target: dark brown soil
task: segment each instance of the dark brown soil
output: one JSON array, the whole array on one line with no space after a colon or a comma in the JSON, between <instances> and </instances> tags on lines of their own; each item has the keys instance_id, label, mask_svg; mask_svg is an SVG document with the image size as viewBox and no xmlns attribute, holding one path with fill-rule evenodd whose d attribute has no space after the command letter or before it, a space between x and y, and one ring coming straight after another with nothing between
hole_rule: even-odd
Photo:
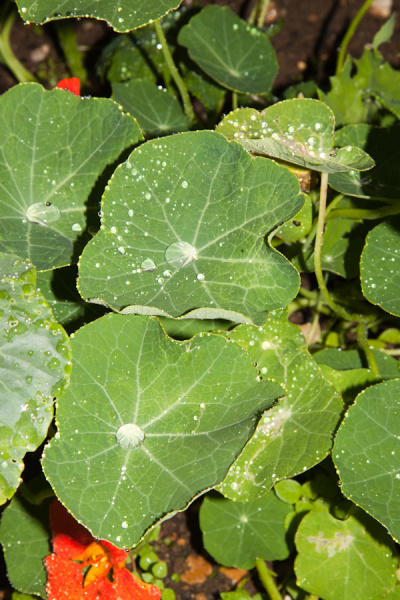
<instances>
[{"instance_id":1,"label":"dark brown soil","mask_svg":"<svg viewBox=\"0 0 400 600\"><path fill-rule=\"evenodd\" d=\"M327 84L329 75L333 74L340 42L351 20L364 0L272 0L267 14L266 25L283 19L283 28L271 39L278 56L280 70L274 86L277 91L304 79L313 78L321 87ZM179 583L166 578L166 585L174 589L178 600L216 600L221 592L233 590L241 579L249 577L248 573L237 570L222 570L203 549L197 518L197 503L185 513L178 514L162 525L161 539L169 538L171 544L160 543L157 548L160 559L166 560L169 567L169 577L176 572L180 577ZM24 25L21 19L17 19L12 30L11 41L12 49L27 69L36 75L47 88L54 87L60 78L68 75L52 24L39 28L33 25ZM78 42L87 54L87 67L93 69L98 47L102 45L111 32L105 23L84 18L76 24ZM385 19L368 13L364 18L348 49L354 57L360 56L365 45L370 43ZM384 56L395 68L400 68L400 21L398 18L392 43L380 47ZM212 4L229 5L243 17L247 17L254 3L247 0L198 0L203 5ZM0 63L0 94L17 83L11 73ZM4 564L0 559L0 600L8 600L11 596L11 590L7 583ZM245 587L252 595L257 591L257 581L254 577L246 582ZM393 10L400 13L400 0L393 0ZM93 75L90 83L94 92L98 89L98 83ZM186 5L192 4L192 0L186 0Z\"/></svg>"}]
</instances>

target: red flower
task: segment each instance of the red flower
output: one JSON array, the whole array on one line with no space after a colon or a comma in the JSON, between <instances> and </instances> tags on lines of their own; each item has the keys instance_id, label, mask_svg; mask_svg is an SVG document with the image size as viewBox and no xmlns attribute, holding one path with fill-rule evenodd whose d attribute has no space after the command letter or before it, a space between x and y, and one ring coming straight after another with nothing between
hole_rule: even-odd
<instances>
[{"instance_id":1,"label":"red flower","mask_svg":"<svg viewBox=\"0 0 400 600\"><path fill-rule=\"evenodd\" d=\"M75 77L71 77L73 78L65 78L58 82L57 87L62 89L67 90L78 96L80 95L80 82L79 78Z\"/></svg>"},{"instance_id":2,"label":"red flower","mask_svg":"<svg viewBox=\"0 0 400 600\"><path fill-rule=\"evenodd\" d=\"M161 590L155 586L145 583L131 573L125 566L128 553L117 548L107 541L95 540L91 534L73 518L56 499L50 506L50 523L53 534L53 553L45 558L45 564L48 574L48 580L46 588L49 600L159 600L161 596Z\"/></svg>"}]
</instances>

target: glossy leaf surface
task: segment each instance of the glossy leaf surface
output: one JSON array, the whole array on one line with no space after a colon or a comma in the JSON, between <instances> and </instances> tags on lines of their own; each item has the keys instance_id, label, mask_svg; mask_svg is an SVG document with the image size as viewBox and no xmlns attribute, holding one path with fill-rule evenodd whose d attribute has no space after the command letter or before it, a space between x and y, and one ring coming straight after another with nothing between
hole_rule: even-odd
<instances>
[{"instance_id":1,"label":"glossy leaf surface","mask_svg":"<svg viewBox=\"0 0 400 600\"><path fill-rule=\"evenodd\" d=\"M0 176L2 184L2 192L0 200L0 251L14 253L31 261L39 271L69 264L77 256L77 252L90 237L85 231L87 225L88 213L97 214L99 205L95 202L88 206L88 199L99 177L105 168L116 160L123 150L138 142L141 137L140 128L131 116L123 114L116 103L108 99L92 98L79 98L69 92L58 89L46 92L38 83L19 84L1 96L0 101Z\"/></svg>"},{"instance_id":2,"label":"glossy leaf surface","mask_svg":"<svg viewBox=\"0 0 400 600\"><path fill-rule=\"evenodd\" d=\"M185 133L146 143L132 153L127 161L116 170L103 197L101 230L86 247L80 261L80 278L78 284L83 297L129 312L177 317L183 314L200 318L224 318L240 322L264 323L269 310L284 306L296 295L299 283L298 274L289 262L266 242L265 237L268 232L297 213L304 202L296 177L275 163L264 158L252 159L240 144L229 142L220 134L209 131Z\"/></svg>"},{"instance_id":3,"label":"glossy leaf surface","mask_svg":"<svg viewBox=\"0 0 400 600\"><path fill-rule=\"evenodd\" d=\"M97 537L108 540L121 547L130 547L139 541L144 532L171 511L181 510L197 495L219 483L253 431L259 414L273 403L284 391L277 383L257 381L254 367L245 352L236 344L216 335L202 334L185 343L173 341L166 336L157 320L139 316L111 314L79 329L72 341L74 364L70 389L58 406L57 414L58 438L53 438L44 453L43 464L45 473L57 495L77 519ZM220 365L230 365L224 370Z\"/></svg>"},{"instance_id":4,"label":"glossy leaf surface","mask_svg":"<svg viewBox=\"0 0 400 600\"><path fill-rule=\"evenodd\" d=\"M226 496L234 500L247 501L262 496L276 481L293 476L306 470L323 459L328 453L332 445L332 438L342 411L342 402L334 388L324 379L311 355L307 351L303 336L296 326L286 321L284 312L280 315L278 311L271 315L265 326L261 328L245 325L241 325L226 334L246 349L259 370L261 377L272 377L283 385L287 391L287 395L279 400L276 405L262 415L255 433L229 471L223 483L218 489Z\"/></svg>"},{"instance_id":5,"label":"glossy leaf surface","mask_svg":"<svg viewBox=\"0 0 400 600\"><path fill-rule=\"evenodd\" d=\"M396 580L396 561L392 555L392 547L390 538L380 525L359 511L359 519L352 515L344 521L338 520L326 512L311 512L304 517L300 524L295 539L298 555L295 561L295 569L298 585L305 590L327 600L362 600L366 598L373 600L381 600L394 587Z\"/></svg>"},{"instance_id":6,"label":"glossy leaf surface","mask_svg":"<svg viewBox=\"0 0 400 600\"><path fill-rule=\"evenodd\" d=\"M71 357L68 337L60 325L55 321L50 308L42 295L36 292L35 269L28 261L22 261L15 256L0 254L0 369L1 373L0 394L0 504L11 498L20 482L20 475L24 467L23 460L25 453L34 451L44 439L53 416L53 396L60 396L68 385Z\"/></svg>"},{"instance_id":7,"label":"glossy leaf surface","mask_svg":"<svg viewBox=\"0 0 400 600\"><path fill-rule=\"evenodd\" d=\"M367 235L366 244L361 257L361 280L363 292L367 299L374 304L378 304L387 312L400 316L400 217L395 217L379 224Z\"/></svg>"},{"instance_id":8,"label":"glossy leaf surface","mask_svg":"<svg viewBox=\"0 0 400 600\"><path fill-rule=\"evenodd\" d=\"M254 569L256 559L261 558L267 560L284 560L289 554L289 550L286 540L286 530L284 526L284 518L292 508L289 504L283 502L276 497L272 490L261 498L250 502L235 502L218 495L209 495L205 497L200 510L200 527L203 533L203 542L206 549L216 561L225 566L233 566L243 569Z\"/></svg>"},{"instance_id":9,"label":"glossy leaf surface","mask_svg":"<svg viewBox=\"0 0 400 600\"><path fill-rule=\"evenodd\" d=\"M117 0L111 3L107 0L18 0L19 11L24 20L42 23L66 17L90 17L105 20L112 26L115 31L124 32L141 27L175 9L180 5L182 0Z\"/></svg>"},{"instance_id":10,"label":"glossy leaf surface","mask_svg":"<svg viewBox=\"0 0 400 600\"><path fill-rule=\"evenodd\" d=\"M342 484L342 490L344 494L367 511L385 526L396 540L400 539L400 412L400 380L397 379L370 387L357 396L355 404L351 406L337 434L333 451L333 456Z\"/></svg>"},{"instance_id":11,"label":"glossy leaf surface","mask_svg":"<svg viewBox=\"0 0 400 600\"><path fill-rule=\"evenodd\" d=\"M187 47L190 57L212 78L229 89L249 94L257 94L269 91L277 72L278 68L276 56L268 37L256 28L251 26L234 14L230 7L208 6L190 20L189 24L183 27L178 36L178 42Z\"/></svg>"}]
</instances>

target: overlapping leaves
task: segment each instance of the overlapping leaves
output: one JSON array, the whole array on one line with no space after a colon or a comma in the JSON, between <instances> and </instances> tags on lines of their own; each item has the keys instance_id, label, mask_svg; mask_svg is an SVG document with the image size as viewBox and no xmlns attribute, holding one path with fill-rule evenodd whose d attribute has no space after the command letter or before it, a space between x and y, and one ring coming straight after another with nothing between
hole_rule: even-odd
<instances>
[{"instance_id":1,"label":"overlapping leaves","mask_svg":"<svg viewBox=\"0 0 400 600\"><path fill-rule=\"evenodd\" d=\"M70 389L58 405L57 414L58 437L52 439L44 454L43 465L46 476L60 499L80 522L90 529L95 537L108 540L119 546L130 547L138 542L143 533L169 512L182 509L198 494L219 483L253 431L259 414L270 406L284 392L280 385L271 381L259 382L253 365L246 353L240 346L218 335L202 334L185 343L173 341L166 336L157 320L139 316L111 314L81 328L72 340L74 364Z\"/></svg>"},{"instance_id":2,"label":"overlapping leaves","mask_svg":"<svg viewBox=\"0 0 400 600\"><path fill-rule=\"evenodd\" d=\"M88 221L92 222L98 211L99 190L96 197L95 184L105 168L116 160L122 151L139 141L141 135L139 127L131 116L123 114L118 105L109 99L89 98L79 98L70 93L57 89L48 92L36 83L17 85L0 98L0 128L2 132L0 143L0 173L1 185L0 208L0 251L13 253L30 260L38 270L45 270L68 264L74 259L90 236L85 232ZM93 191L93 198L89 203L89 196Z\"/></svg>"}]
</instances>

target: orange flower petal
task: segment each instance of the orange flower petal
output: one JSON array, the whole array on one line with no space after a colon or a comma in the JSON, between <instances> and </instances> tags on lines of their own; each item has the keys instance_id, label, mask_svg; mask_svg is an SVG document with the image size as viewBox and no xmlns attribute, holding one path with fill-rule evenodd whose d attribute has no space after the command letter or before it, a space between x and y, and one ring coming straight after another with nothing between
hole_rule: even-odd
<instances>
[{"instance_id":1,"label":"orange flower petal","mask_svg":"<svg viewBox=\"0 0 400 600\"><path fill-rule=\"evenodd\" d=\"M80 94L80 82L79 78L75 77L71 77L73 78L65 78L58 82L57 87L69 91L77 96L81 95Z\"/></svg>"},{"instance_id":2,"label":"orange flower petal","mask_svg":"<svg viewBox=\"0 0 400 600\"><path fill-rule=\"evenodd\" d=\"M131 572L124 568L125 569L115 569L113 577L115 589L119 598L123 598L125 600L159 600L161 597L162 591L155 586L144 582L132 574Z\"/></svg>"}]
</instances>

